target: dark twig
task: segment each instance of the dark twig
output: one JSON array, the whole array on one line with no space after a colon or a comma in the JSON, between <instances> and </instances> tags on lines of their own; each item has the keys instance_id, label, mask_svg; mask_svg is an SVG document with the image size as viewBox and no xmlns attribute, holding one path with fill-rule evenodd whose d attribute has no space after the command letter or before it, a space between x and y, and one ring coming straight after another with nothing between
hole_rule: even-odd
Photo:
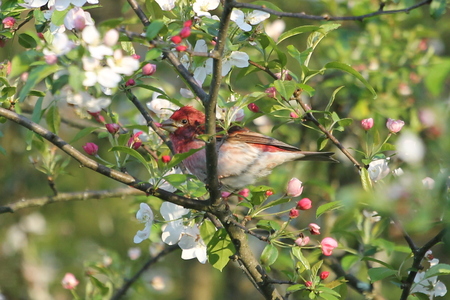
<instances>
[{"instance_id":1,"label":"dark twig","mask_svg":"<svg viewBox=\"0 0 450 300\"><path fill-rule=\"evenodd\" d=\"M127 196L131 196L144 195L142 191L130 188L121 188L119 189L111 190L89 191L78 192L68 193L60 193L55 196L50 196L28 199L22 199L18 201L12 203L5 206L0 206L0 213L10 212L12 213L17 211L21 209L32 207L40 207L49 204L61 202L78 201L83 201L93 199L116 198L123 198Z\"/></svg>"},{"instance_id":2,"label":"dark twig","mask_svg":"<svg viewBox=\"0 0 450 300\"><path fill-rule=\"evenodd\" d=\"M263 11L279 17L289 17L294 18L314 20L337 21L361 21L367 18L375 17L376 16L390 14L407 13L422 6L430 4L433 0L423 0L423 1L403 9L389 10L383 10L381 6L379 10L374 12L357 16L334 16L324 15L320 16L314 15L309 15L302 12L300 13L283 12L275 10L259 5L252 4L248 3L244 3L233 1L232 6L236 8L246 8Z\"/></svg>"},{"instance_id":3,"label":"dark twig","mask_svg":"<svg viewBox=\"0 0 450 300\"><path fill-rule=\"evenodd\" d=\"M335 257L330 256L325 262L328 267L330 267L337 276L338 277L344 277L347 282L348 285L360 294L365 295L372 292L373 290L373 286L371 283L367 282L363 282L353 275L349 273L345 272L340 261Z\"/></svg>"},{"instance_id":4,"label":"dark twig","mask_svg":"<svg viewBox=\"0 0 450 300\"><path fill-rule=\"evenodd\" d=\"M160 259L179 248L178 245L170 245L172 246L168 246L157 255L156 256L149 259L138 271L133 277L127 280L125 280L125 282L120 289L118 289L110 299L115 300L119 299L124 296L133 283L150 267L154 264L158 262Z\"/></svg>"},{"instance_id":5,"label":"dark twig","mask_svg":"<svg viewBox=\"0 0 450 300\"><path fill-rule=\"evenodd\" d=\"M446 233L446 229L442 229L439 233L430 240L423 246L421 248L417 248L411 249L414 256L413 263L407 278L403 283L402 287L403 289L400 300L407 300L411 290L412 285L417 274L417 272L420 268L422 259L424 258L426 252L432 248L433 246L442 241L443 238Z\"/></svg>"},{"instance_id":6,"label":"dark twig","mask_svg":"<svg viewBox=\"0 0 450 300\"><path fill-rule=\"evenodd\" d=\"M21 115L4 108L0 108L0 115L32 131L41 136L59 148L67 154L78 161L83 166L117 181L133 187L137 189L165 200L185 207L203 211L208 210L205 201L200 201L176 195L167 191L160 189L156 189L148 182L137 179L130 175L107 167L86 156L52 132L35 123Z\"/></svg>"},{"instance_id":7,"label":"dark twig","mask_svg":"<svg viewBox=\"0 0 450 300\"><path fill-rule=\"evenodd\" d=\"M268 74L273 78L276 80L280 79L267 67L262 66L251 60L249 60L249 63L254 66L262 70Z\"/></svg>"},{"instance_id":8,"label":"dark twig","mask_svg":"<svg viewBox=\"0 0 450 300\"><path fill-rule=\"evenodd\" d=\"M301 94L300 90L297 90L294 94L295 99L303 109L305 111L307 120L312 121L326 136L329 139L333 142L354 165L359 171L363 168L360 164L351 154L340 142L340 141L331 134L331 132L326 129L314 116L310 111L310 109L301 99Z\"/></svg>"},{"instance_id":9,"label":"dark twig","mask_svg":"<svg viewBox=\"0 0 450 300\"><path fill-rule=\"evenodd\" d=\"M231 223L236 226L243 230L244 232L253 236L257 238L262 241L267 242L269 241L268 237L263 235L258 234L251 230L250 230L235 220L231 220Z\"/></svg>"}]
</instances>

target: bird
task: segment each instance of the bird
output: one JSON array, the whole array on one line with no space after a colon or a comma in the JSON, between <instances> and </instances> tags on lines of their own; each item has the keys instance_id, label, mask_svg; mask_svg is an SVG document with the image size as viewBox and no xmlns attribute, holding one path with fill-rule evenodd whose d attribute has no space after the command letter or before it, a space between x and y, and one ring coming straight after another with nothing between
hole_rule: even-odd
<instances>
[{"instance_id":1,"label":"bird","mask_svg":"<svg viewBox=\"0 0 450 300\"><path fill-rule=\"evenodd\" d=\"M334 152L319 152L303 151L296 147L285 143L273 138L236 125L230 127L226 133L222 135L223 129L217 128L218 135L216 137L218 152L218 164L217 168L221 191L235 192L249 185L253 185L259 178L269 175L275 167L286 162L301 160L339 162L331 157ZM205 133L205 114L191 106L185 106L174 112L167 120L161 122L161 128L169 132L169 137L173 145L174 153L185 153L192 149L201 149L183 160L186 168L202 182L207 183L207 171L205 146L206 142L198 137Z\"/></svg>"}]
</instances>

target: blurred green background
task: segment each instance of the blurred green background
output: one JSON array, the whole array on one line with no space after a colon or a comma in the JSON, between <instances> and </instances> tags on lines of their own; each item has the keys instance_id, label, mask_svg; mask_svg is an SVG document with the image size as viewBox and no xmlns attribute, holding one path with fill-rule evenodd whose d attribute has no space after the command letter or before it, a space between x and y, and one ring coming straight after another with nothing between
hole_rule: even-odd
<instances>
[{"instance_id":1,"label":"blurred green background","mask_svg":"<svg viewBox=\"0 0 450 300\"><path fill-rule=\"evenodd\" d=\"M406 128L420 135L428 149L423 164L411 167L395 163L419 178L427 177L438 178L443 169L448 169L450 144L449 129L450 18L448 13L438 20L429 17L429 7L425 6L407 14L385 15L359 21L337 22L343 25L328 35L319 45L313 56L310 66L317 69L331 61L340 61L353 66L368 80L378 93L376 100L354 77L338 72L328 72L310 82L317 92L311 100L315 109L323 109L336 88L345 85L336 98L334 109L340 116L354 118L354 123L343 132L334 132L345 146L360 149L363 133L358 124L361 119L373 117L380 132L387 134L384 125L386 118L406 120ZM66 272L74 273L81 283L77 290L82 294L89 279L84 275L99 268L107 271L118 284L135 273L149 257L149 252L160 245L146 241L138 245L133 243L133 235L143 226L135 220L135 214L145 197L129 197L121 199L90 200L53 204L38 208L31 208L0 216L0 292L7 299L71 299L71 294L63 289L60 282ZM182 261L178 249L146 272L127 299L253 299L262 299L240 269L231 262L222 273L207 265L201 265L196 261ZM344 223L339 230L354 230L351 223L355 220L359 201L371 204L372 199L357 199L360 188L359 177L354 167L338 153L339 165L292 163L276 169L271 176L258 182L271 186L279 194L283 193L287 181L292 177L299 177L306 186L305 195L313 200L316 206L331 200L344 200L349 210L341 216L328 216L320 221L326 235L333 231L332 224L338 220ZM52 195L45 174L38 172L30 162L30 157L39 157L34 149L27 151L25 141L27 131L11 122L0 125L0 145L6 149L7 155L0 155L0 205L30 198ZM413 196L395 203L392 208L420 246L436 232L429 227L449 212L446 204L430 196L418 199ZM357 15L378 10L378 1L362 0L358 1L271 1L285 11L300 12L316 15ZM75 161L71 160L65 174L55 179L58 192L110 189L119 188L119 184L79 166ZM283 125L272 133L270 128L281 120L269 117L268 126L248 125L254 129L304 149L315 150L319 133L294 124ZM89 10L97 24L106 19L123 16L128 20L130 29L139 32L142 28L125 1L99 1L103 7ZM164 61L158 63L158 80L150 80L149 84L163 88L173 97L179 98L178 90L184 84ZM239 71L234 71L231 81L236 91L243 94L261 90L260 86L272 82L266 74L258 72L236 80ZM123 95L116 95L113 100L113 106L123 113L123 123L135 121L136 113ZM15 53L25 50L15 41L9 41L5 47L0 49L0 62L10 59ZM399 299L400 289L386 281L380 289L379 299ZM383 236L393 243L405 245L401 233L390 227ZM449 246L437 245L434 254L443 262L450 263ZM322 22L285 18L287 29L310 24L318 25ZM306 34L282 42L283 47L293 43L300 51L305 49ZM297 220L299 229L316 220L312 210ZM78 130L64 124L60 134L64 140L70 140ZM434 118L433 126L425 126L418 115L426 109ZM108 147L93 134L73 144L79 149L89 140ZM133 246L142 250L142 256L136 260L129 259L128 252ZM300 73L300 67L289 55L289 70L295 74ZM143 101L152 95L146 90L135 90L136 95ZM289 262L281 261L275 265L281 271L289 266ZM365 299L349 289L348 299ZM262 250L261 242L251 241L257 254ZM393 263L404 258L397 254L385 259ZM247 48L251 58L258 61L256 52ZM23 27L21 31L34 31L31 23ZM137 45L138 54L145 56L146 49ZM136 165L132 175L145 174ZM402 6L413 5L416 1L400 1ZM257 103L263 108L268 104L266 99ZM328 144L326 150L338 152L336 148ZM158 285L158 276L162 278L165 287ZM158 207L159 201L152 198L151 203ZM274 276L284 278L279 272ZM56 152L65 159L64 153ZM387 6L392 10L398 6ZM323 187L331 185L331 190Z\"/></svg>"}]
</instances>

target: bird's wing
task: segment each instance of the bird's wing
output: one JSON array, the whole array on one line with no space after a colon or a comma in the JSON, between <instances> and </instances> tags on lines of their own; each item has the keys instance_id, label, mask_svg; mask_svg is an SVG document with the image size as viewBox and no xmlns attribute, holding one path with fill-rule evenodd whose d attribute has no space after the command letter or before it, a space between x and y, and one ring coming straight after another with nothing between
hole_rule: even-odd
<instances>
[{"instance_id":1,"label":"bird's wing","mask_svg":"<svg viewBox=\"0 0 450 300\"><path fill-rule=\"evenodd\" d=\"M266 136L259 133L253 132L245 128L235 127L231 127L227 136L218 137L218 139L224 139L228 142L232 143L236 142L240 142L275 147L279 149L290 151L300 151L300 149L291 145L285 143L275 139L271 137Z\"/></svg>"}]
</instances>

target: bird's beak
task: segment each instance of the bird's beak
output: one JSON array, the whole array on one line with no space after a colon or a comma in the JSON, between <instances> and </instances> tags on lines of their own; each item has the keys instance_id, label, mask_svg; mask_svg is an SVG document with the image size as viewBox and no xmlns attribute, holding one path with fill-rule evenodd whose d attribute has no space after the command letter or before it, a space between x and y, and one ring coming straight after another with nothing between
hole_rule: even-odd
<instances>
[{"instance_id":1,"label":"bird's beak","mask_svg":"<svg viewBox=\"0 0 450 300\"><path fill-rule=\"evenodd\" d=\"M161 123L161 128L171 133L176 131L178 127L175 121L171 119L167 119Z\"/></svg>"}]
</instances>

